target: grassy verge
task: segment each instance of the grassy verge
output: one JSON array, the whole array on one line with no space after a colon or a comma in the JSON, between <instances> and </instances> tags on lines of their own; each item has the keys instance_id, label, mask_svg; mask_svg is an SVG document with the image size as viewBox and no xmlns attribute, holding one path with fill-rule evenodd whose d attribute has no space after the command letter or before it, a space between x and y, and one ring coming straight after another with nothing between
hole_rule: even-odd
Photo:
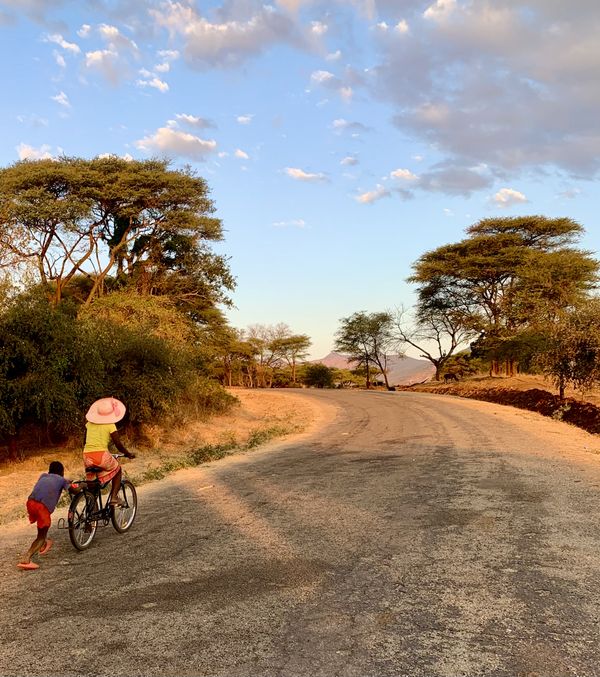
<instances>
[{"instance_id":1,"label":"grassy verge","mask_svg":"<svg viewBox=\"0 0 600 677\"><path fill-rule=\"evenodd\" d=\"M244 443L238 442L235 438L231 438L227 441L215 444L207 444L190 450L181 457L170 458L161 462L157 465L136 476L130 476L131 481L138 486L150 482L157 481L178 470L195 467L237 453L254 449L270 441L295 432L301 432L302 426L290 424L288 425L277 425L253 430Z\"/></svg>"}]
</instances>

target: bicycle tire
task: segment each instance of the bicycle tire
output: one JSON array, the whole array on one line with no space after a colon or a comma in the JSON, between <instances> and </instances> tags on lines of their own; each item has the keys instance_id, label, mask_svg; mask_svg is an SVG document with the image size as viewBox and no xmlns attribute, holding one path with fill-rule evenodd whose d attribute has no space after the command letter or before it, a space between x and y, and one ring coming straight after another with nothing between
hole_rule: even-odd
<instances>
[{"instance_id":1,"label":"bicycle tire","mask_svg":"<svg viewBox=\"0 0 600 677\"><path fill-rule=\"evenodd\" d=\"M114 506L111 512L111 518L114 529L121 534L127 532L132 526L137 514L137 495L136 490L131 481L127 479L123 479L118 494L119 498L126 503L125 507Z\"/></svg>"},{"instance_id":2,"label":"bicycle tire","mask_svg":"<svg viewBox=\"0 0 600 677\"><path fill-rule=\"evenodd\" d=\"M95 536L97 529L97 520L91 521L89 518L89 514L97 510L97 501L95 496L90 491L84 490L73 497L68 512L68 524L69 536L72 544L77 550L82 551L89 548Z\"/></svg>"}]
</instances>

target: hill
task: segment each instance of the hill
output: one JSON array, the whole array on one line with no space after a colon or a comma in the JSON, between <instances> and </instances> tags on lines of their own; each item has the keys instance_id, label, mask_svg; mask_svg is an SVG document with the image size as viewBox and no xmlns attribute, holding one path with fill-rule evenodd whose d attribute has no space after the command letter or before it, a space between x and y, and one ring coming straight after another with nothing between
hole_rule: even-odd
<instances>
[{"instance_id":1,"label":"hill","mask_svg":"<svg viewBox=\"0 0 600 677\"><path fill-rule=\"evenodd\" d=\"M435 371L433 366L429 361L408 357L401 358L397 357L388 357L388 377L390 385L408 385L416 383L420 383L431 378ZM312 362L324 364L329 367L333 367L341 369L352 369L356 366L348 360L348 356L335 352L331 352L322 359L314 360Z\"/></svg>"}]
</instances>

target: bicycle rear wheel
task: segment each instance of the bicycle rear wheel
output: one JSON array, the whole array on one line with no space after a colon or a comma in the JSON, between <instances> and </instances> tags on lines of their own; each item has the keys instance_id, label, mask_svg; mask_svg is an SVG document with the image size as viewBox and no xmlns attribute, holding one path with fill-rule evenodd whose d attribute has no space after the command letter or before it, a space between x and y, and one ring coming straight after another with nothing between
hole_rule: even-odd
<instances>
[{"instance_id":1,"label":"bicycle rear wheel","mask_svg":"<svg viewBox=\"0 0 600 677\"><path fill-rule=\"evenodd\" d=\"M94 538L97 528L97 521L91 519L92 514L97 511L97 506L96 497L85 489L73 497L68 513L68 522L69 536L72 543L75 548L82 551L88 548L91 544Z\"/></svg>"},{"instance_id":2,"label":"bicycle rear wheel","mask_svg":"<svg viewBox=\"0 0 600 677\"><path fill-rule=\"evenodd\" d=\"M123 479L119 491L118 496L126 505L122 507L118 506L113 507L111 514L112 523L115 529L119 533L124 533L130 529L135 519L137 512L137 496L135 488L131 481L127 479Z\"/></svg>"}]
</instances>

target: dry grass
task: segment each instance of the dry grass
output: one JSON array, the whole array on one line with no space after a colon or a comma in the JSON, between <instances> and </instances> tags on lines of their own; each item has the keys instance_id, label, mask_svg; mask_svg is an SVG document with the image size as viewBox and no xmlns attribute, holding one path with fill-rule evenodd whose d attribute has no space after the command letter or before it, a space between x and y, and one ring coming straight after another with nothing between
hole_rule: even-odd
<instances>
[{"instance_id":1,"label":"dry grass","mask_svg":"<svg viewBox=\"0 0 600 677\"><path fill-rule=\"evenodd\" d=\"M157 480L174 471L220 458L236 451L252 449L273 439L304 431L319 414L308 398L299 398L277 390L233 390L241 405L228 414L214 417L207 421L195 422L180 428L162 429L158 427L146 428L143 436L144 444L131 449L138 455L134 461L125 460L123 464L128 475L137 483ZM46 471L49 463L59 459L65 467L65 476L74 479L82 476L83 466L80 449L48 448L29 455L23 462L5 462L0 467L0 524L24 517L26 499L40 473Z\"/></svg>"}]
</instances>

